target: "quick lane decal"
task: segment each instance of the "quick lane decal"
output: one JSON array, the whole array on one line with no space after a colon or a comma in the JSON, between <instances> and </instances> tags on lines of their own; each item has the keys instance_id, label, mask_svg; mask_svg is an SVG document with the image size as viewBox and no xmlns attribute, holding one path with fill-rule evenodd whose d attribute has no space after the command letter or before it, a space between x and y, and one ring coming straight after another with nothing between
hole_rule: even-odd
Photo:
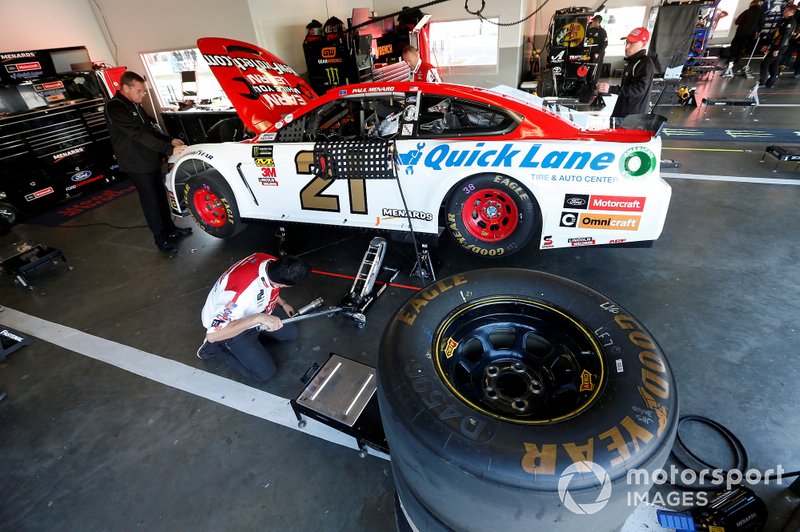
<instances>
[{"instance_id":1,"label":"quick lane decal","mask_svg":"<svg viewBox=\"0 0 800 532\"><path fill-rule=\"evenodd\" d=\"M423 153L424 143L418 143L417 148L399 156L402 165L415 166L421 160L424 166L437 170L454 167L513 167L526 168L591 170L598 171L608 168L615 161L616 155L611 152L593 153L589 151L561 150L540 151L542 144L531 144L523 156L523 150L513 148L517 145L509 143L495 149L485 149L485 142L477 142L474 149L457 150L445 144L436 146L426 154Z\"/></svg>"}]
</instances>

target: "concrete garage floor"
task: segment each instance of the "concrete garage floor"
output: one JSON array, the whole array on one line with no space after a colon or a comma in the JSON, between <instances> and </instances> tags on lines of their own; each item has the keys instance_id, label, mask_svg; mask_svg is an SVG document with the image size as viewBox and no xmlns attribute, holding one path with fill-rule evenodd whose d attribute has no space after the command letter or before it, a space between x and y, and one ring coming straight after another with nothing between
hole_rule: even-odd
<instances>
[{"instance_id":1,"label":"concrete garage floor","mask_svg":"<svg viewBox=\"0 0 800 532\"><path fill-rule=\"evenodd\" d=\"M159 375L166 385L39 339L0 364L0 387L10 395L0 406L0 530L391 530L394 526L393 489L389 463L261 419L266 413L247 414L225 405L231 399L206 388L208 372L243 386L229 388L246 399L253 386L220 363L200 361L194 353L204 337L198 314L213 281L233 262L254 251L276 252L275 225L258 224L226 242L197 231L180 243L180 252L174 259L157 252L146 229L117 230L106 226L55 228L21 224L0 240L3 245L28 237L62 249L74 270L55 265L32 273L32 292L0 277L0 303L6 307L180 363L190 376L181 382L172 374ZM572 249L537 251L533 247L500 261L470 257L445 236L436 252L441 277L471 269L499 266L534 268L576 280L610 297L638 317L659 341L674 370L682 412L708 416L729 427L747 445L751 468L798 470L800 372L795 361L800 333L800 256L796 235L800 186L761 182L755 176L800 184L792 162L772 174L773 161L759 165L764 143L676 141L665 137L665 155L683 163L673 174L744 176L743 182L669 178L674 193L663 236L649 249ZM274 349L280 372L272 382L256 388L284 398L295 397L303 385L298 380L313 362L323 363L332 350L374 366L378 339L389 317L413 291L392 287L370 312L365 330L337 319L302 322L300 341ZM288 252L302 254L317 270L352 276L372 234L349 230L289 227ZM700 110L661 106L672 126L771 129L800 128L798 108L763 107L755 111L756 123L742 110L711 109L705 122ZM334 303L349 290L350 280L315 274L303 285L282 293L296 307L320 295ZM137 199L134 193L81 216L72 223L143 224ZM755 486L771 510L768 530L779 530L800 501L786 493L785 486ZM709 461L729 466L730 457L721 442L697 427L687 430L688 438ZM762 92L762 103L800 102L800 83L783 77L775 90ZM408 277L410 248L392 244L385 265L403 268L397 283L419 284ZM695 84L710 94L745 92L753 81L716 79ZM155 373L159 364L135 352L129 361Z\"/></svg>"}]
</instances>

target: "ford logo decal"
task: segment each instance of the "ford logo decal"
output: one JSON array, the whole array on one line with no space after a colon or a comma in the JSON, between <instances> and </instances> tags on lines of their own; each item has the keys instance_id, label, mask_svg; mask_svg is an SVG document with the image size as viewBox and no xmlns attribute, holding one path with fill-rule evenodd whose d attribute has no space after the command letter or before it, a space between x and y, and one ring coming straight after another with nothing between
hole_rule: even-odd
<instances>
[{"instance_id":1,"label":"ford logo decal","mask_svg":"<svg viewBox=\"0 0 800 532\"><path fill-rule=\"evenodd\" d=\"M586 200L582 198L577 198L573 197L568 199L567 202L570 206L583 206L586 204Z\"/></svg>"},{"instance_id":2,"label":"ford logo decal","mask_svg":"<svg viewBox=\"0 0 800 532\"><path fill-rule=\"evenodd\" d=\"M88 178L93 174L90 170L85 170L80 172L79 172L70 177L73 182L79 182L84 180Z\"/></svg>"}]
</instances>

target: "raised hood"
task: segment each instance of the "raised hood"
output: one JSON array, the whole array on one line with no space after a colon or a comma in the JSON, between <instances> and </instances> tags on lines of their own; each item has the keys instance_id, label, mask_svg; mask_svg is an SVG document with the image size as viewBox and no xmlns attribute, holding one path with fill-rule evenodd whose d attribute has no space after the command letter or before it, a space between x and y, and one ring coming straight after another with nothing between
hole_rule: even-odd
<instances>
[{"instance_id":1,"label":"raised hood","mask_svg":"<svg viewBox=\"0 0 800 532\"><path fill-rule=\"evenodd\" d=\"M197 45L207 63L246 126L259 135L268 130L286 115L294 112L312 100L318 97L307 83L290 67L286 63L267 51L253 44L224 38L209 37L198 39Z\"/></svg>"}]
</instances>

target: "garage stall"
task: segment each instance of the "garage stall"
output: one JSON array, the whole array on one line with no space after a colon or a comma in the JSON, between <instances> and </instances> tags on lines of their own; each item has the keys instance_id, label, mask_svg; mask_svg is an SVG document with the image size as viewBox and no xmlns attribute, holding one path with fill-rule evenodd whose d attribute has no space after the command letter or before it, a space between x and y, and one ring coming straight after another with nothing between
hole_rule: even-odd
<instances>
[{"instance_id":1,"label":"garage stall","mask_svg":"<svg viewBox=\"0 0 800 532\"><path fill-rule=\"evenodd\" d=\"M765 31L736 62L729 49L748 2L692 5L685 43L664 38L669 6L620 4L593 7L531 2L436 2L405 9L394 1L328 4L306 0L294 8L249 2L141 5L137 12L106 2L1 7L8 50L86 50L88 69L2 80L2 101L41 105L1 111L1 146L17 162L3 166L5 233L0 239L0 423L4 427L0 520L8 529L451 530L800 530L797 446L796 305L800 274L792 230L799 191L795 159L800 83L793 76L794 49L782 29L792 25L793 9L771 3L760 7ZM641 43L654 64L642 112L612 117L624 91L596 89L624 85L625 53ZM143 197L154 190L167 218L162 247ZM585 39L597 14L609 43L600 62ZM130 152L157 162L157 186L145 189ZM759 85L760 63L777 49L785 67ZM136 127L109 125L105 108L123 104ZM26 196L49 186L48 205L25 211ZM86 80L87 94L66 90L78 77ZM84 171L99 188L77 190ZM561 69L544 44L563 53Z\"/></svg>"}]
</instances>

